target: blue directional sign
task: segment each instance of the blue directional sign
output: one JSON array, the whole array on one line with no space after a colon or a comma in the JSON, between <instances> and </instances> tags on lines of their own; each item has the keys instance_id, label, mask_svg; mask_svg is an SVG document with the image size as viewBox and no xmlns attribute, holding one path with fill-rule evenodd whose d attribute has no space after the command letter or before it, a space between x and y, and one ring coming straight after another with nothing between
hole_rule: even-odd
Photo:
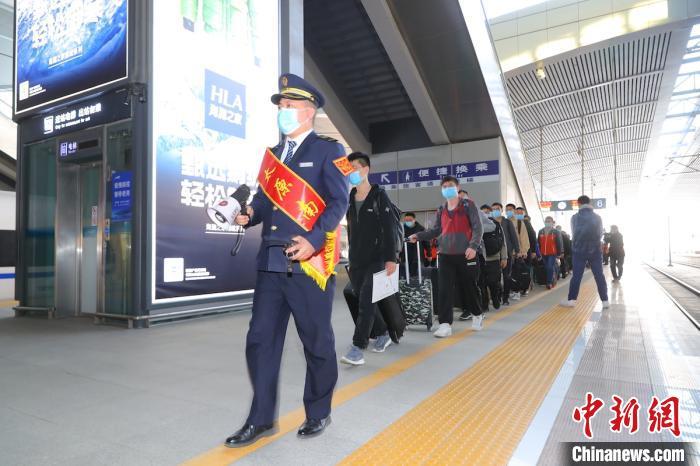
<instances>
[{"instance_id":1,"label":"blue directional sign","mask_svg":"<svg viewBox=\"0 0 700 466\"><path fill-rule=\"evenodd\" d=\"M388 172L371 173L369 176L369 182L373 184L378 184L388 190L397 189L398 179L396 171L392 171Z\"/></svg>"},{"instance_id":2,"label":"blue directional sign","mask_svg":"<svg viewBox=\"0 0 700 466\"><path fill-rule=\"evenodd\" d=\"M471 162L467 162L456 164L452 166L452 174L460 180L460 182L476 182L495 181L498 179L499 171L499 160L488 160L490 161Z\"/></svg>"},{"instance_id":3,"label":"blue directional sign","mask_svg":"<svg viewBox=\"0 0 700 466\"><path fill-rule=\"evenodd\" d=\"M399 189L409 189L439 186L441 179L448 174L457 177L463 183L497 181L499 177L499 160L493 160L476 162L467 162L451 165L444 165L407 169L396 171L373 173L369 175L369 183L378 184L388 190Z\"/></svg>"}]
</instances>

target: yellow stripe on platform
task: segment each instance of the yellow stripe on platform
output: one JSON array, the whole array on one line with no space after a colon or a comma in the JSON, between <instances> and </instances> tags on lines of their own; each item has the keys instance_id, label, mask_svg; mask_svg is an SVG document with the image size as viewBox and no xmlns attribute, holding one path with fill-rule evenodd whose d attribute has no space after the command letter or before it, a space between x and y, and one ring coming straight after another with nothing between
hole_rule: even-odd
<instances>
[{"instance_id":1,"label":"yellow stripe on platform","mask_svg":"<svg viewBox=\"0 0 700 466\"><path fill-rule=\"evenodd\" d=\"M402 373L442 351L458 343L475 332L468 328L454 334L452 337L438 340L413 354L396 361L354 382L337 389L333 396L332 407L337 407ZM286 434L296 430L305 419L305 410L301 407L281 417L278 422L279 432L273 436L263 438L250 446L234 449L220 445L184 463L187 466L194 466L227 465L252 453ZM489 313L487 318L483 322L485 328L544 297L548 293L542 293L523 300L518 303L495 313Z\"/></svg>"},{"instance_id":2,"label":"yellow stripe on platform","mask_svg":"<svg viewBox=\"0 0 700 466\"><path fill-rule=\"evenodd\" d=\"M0 308L12 308L19 305L19 302L17 301L10 300L8 301L0 301Z\"/></svg>"},{"instance_id":3,"label":"yellow stripe on platform","mask_svg":"<svg viewBox=\"0 0 700 466\"><path fill-rule=\"evenodd\" d=\"M556 306L528 325L474 365L343 460L340 464L353 465L401 465L424 464L430 465L485 464L502 465L507 464L541 404L597 302L592 283L588 282L581 290L577 306L573 309Z\"/></svg>"}]
</instances>

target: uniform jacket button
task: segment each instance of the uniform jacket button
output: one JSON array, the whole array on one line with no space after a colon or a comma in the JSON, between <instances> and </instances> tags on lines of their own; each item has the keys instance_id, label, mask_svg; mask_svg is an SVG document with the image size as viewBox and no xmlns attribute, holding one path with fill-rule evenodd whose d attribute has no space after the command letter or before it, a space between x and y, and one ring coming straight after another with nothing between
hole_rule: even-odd
<instances>
[{"instance_id":1,"label":"uniform jacket button","mask_svg":"<svg viewBox=\"0 0 700 466\"><path fill-rule=\"evenodd\" d=\"M273 206L273 211L277 211L278 209L278 207L277 206Z\"/></svg>"},{"instance_id":2,"label":"uniform jacket button","mask_svg":"<svg viewBox=\"0 0 700 466\"><path fill-rule=\"evenodd\" d=\"M271 227L272 232L273 231L277 230L277 226L273 225Z\"/></svg>"}]
</instances>

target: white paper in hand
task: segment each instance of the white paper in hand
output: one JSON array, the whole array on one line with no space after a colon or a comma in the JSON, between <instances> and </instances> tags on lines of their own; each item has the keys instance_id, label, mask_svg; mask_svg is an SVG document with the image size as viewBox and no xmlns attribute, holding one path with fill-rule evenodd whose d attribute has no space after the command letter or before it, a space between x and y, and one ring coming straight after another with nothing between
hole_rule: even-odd
<instances>
[{"instance_id":1,"label":"white paper in hand","mask_svg":"<svg viewBox=\"0 0 700 466\"><path fill-rule=\"evenodd\" d=\"M375 303L398 292L399 290L399 280L398 282L399 274L397 269L392 275L388 276L386 270L383 270L374 274L373 275L372 302Z\"/></svg>"}]
</instances>

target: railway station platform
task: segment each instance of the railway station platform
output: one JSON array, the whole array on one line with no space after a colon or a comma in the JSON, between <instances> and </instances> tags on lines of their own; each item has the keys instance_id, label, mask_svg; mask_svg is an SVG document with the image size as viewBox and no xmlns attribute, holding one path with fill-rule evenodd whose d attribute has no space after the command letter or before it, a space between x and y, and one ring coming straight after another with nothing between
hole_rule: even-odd
<instances>
[{"instance_id":1,"label":"railway station platform","mask_svg":"<svg viewBox=\"0 0 700 466\"><path fill-rule=\"evenodd\" d=\"M574 443L601 446L631 442L663 448L666 455L684 454L685 465L700 463L700 340L697 328L681 310L673 289L664 289L646 265L630 263L621 282L609 285L611 307L602 309L591 275L587 271L576 308L561 307L569 282L563 279L551 292L537 286L526 298L486 315L481 333L456 319L454 336L438 340L423 327L410 328L399 344L390 346L384 354L365 352L366 365L352 368L341 364L331 425L319 438L299 440L295 431L304 419L302 399L305 365L301 344L292 325L287 336L280 385L279 433L242 449L227 449L222 441L244 422L251 396L243 351L249 311L131 331L93 324L89 319L0 318L0 465L38 464L103 465L196 465L259 464L298 465L473 464L566 465ZM345 353L352 337L352 322L341 293L346 278L339 274L333 316L337 355ZM586 415L577 423L574 412L589 413L599 400L602 405L590 418L590 438L586 437ZM637 406L615 429L615 397L620 397L622 413L630 413ZM686 281L697 280L699 274L689 269Z\"/></svg>"}]
</instances>

